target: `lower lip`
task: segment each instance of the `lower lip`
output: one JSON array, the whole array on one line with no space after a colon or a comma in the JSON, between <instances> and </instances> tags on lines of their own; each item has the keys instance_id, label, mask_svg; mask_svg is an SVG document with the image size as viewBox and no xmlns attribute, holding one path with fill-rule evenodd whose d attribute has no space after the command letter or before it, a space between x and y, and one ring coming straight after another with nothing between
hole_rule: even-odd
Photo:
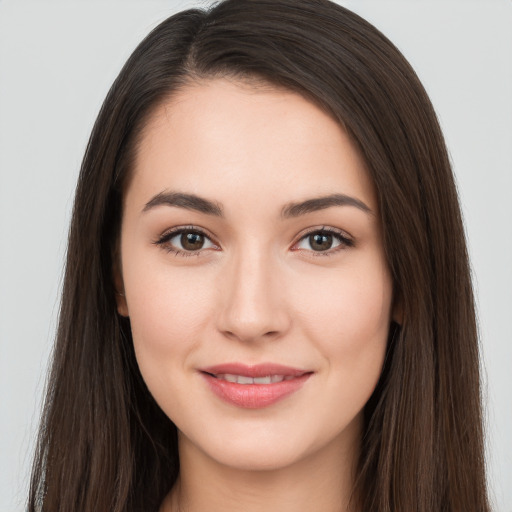
<instances>
[{"instance_id":1,"label":"lower lip","mask_svg":"<svg viewBox=\"0 0 512 512\"><path fill-rule=\"evenodd\" d=\"M267 407L285 398L299 390L309 378L313 374L309 373L288 380L284 380L280 382L268 384L241 384L229 382L206 373L202 373L210 388L216 395L225 401L238 407L249 409L255 409Z\"/></svg>"}]
</instances>

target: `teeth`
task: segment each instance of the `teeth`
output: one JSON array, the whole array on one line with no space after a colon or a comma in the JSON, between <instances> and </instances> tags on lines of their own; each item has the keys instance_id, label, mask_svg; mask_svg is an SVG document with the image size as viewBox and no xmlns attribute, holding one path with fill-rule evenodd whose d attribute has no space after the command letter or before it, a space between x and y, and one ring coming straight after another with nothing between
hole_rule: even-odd
<instances>
[{"instance_id":1,"label":"teeth","mask_svg":"<svg viewBox=\"0 0 512 512\"><path fill-rule=\"evenodd\" d=\"M254 378L246 376L230 374L219 374L215 376L222 380L233 383L244 384L268 384L281 382L284 380L290 380L294 378L293 376L273 375L266 376L262 377L256 377Z\"/></svg>"},{"instance_id":2,"label":"teeth","mask_svg":"<svg viewBox=\"0 0 512 512\"><path fill-rule=\"evenodd\" d=\"M257 384L270 384L271 382L271 376L268 376L264 377L260 377L254 378L254 383Z\"/></svg>"}]
</instances>

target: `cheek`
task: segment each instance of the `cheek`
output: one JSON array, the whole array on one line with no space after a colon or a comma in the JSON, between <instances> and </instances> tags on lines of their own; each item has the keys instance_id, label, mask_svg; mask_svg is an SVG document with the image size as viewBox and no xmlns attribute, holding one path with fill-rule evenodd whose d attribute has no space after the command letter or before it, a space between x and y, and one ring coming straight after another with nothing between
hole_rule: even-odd
<instances>
[{"instance_id":1,"label":"cheek","mask_svg":"<svg viewBox=\"0 0 512 512\"><path fill-rule=\"evenodd\" d=\"M183 376L188 374L194 354L199 347L207 320L210 316L212 286L204 286L204 275L202 286L197 274L192 274L171 268L148 264L145 268L133 264L133 273L128 265L125 271L125 288L135 353L140 372L149 390L159 405L174 422L180 417L180 411L188 410L192 407L187 401L188 393L175 392L184 386Z\"/></svg>"},{"instance_id":2,"label":"cheek","mask_svg":"<svg viewBox=\"0 0 512 512\"><path fill-rule=\"evenodd\" d=\"M198 275L198 271L181 271L171 267L163 268L149 263L144 269L138 265L128 262L124 269L125 287L133 339L138 362L142 372L150 367L163 368L170 365L186 364L186 355L193 351L200 338L199 334L210 316L213 286L208 286L208 275Z\"/></svg>"},{"instance_id":3,"label":"cheek","mask_svg":"<svg viewBox=\"0 0 512 512\"><path fill-rule=\"evenodd\" d=\"M341 269L335 273L326 274L324 279L317 275L315 281L302 283L309 289L309 293L297 291L297 295L302 297L300 304L300 317L310 339L314 340L318 350L325 354L332 366L343 366L345 375L365 375L367 371L380 371L386 347L390 323L392 290L391 280L387 269L379 262L368 264L360 263Z\"/></svg>"}]
</instances>

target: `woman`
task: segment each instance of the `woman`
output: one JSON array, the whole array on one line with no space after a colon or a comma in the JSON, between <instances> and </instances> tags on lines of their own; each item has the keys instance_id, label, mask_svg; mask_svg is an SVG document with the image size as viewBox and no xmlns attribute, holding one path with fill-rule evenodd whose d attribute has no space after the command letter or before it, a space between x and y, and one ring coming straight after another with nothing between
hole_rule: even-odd
<instances>
[{"instance_id":1,"label":"woman","mask_svg":"<svg viewBox=\"0 0 512 512\"><path fill-rule=\"evenodd\" d=\"M349 11L326 1L227 0L208 11L184 11L161 24L137 48L114 83L96 122L82 167L73 214L57 344L32 486L29 510L334 510L375 511L488 510L484 474L475 315L460 213L445 146L431 104L410 66L383 34Z\"/></svg>"}]
</instances>

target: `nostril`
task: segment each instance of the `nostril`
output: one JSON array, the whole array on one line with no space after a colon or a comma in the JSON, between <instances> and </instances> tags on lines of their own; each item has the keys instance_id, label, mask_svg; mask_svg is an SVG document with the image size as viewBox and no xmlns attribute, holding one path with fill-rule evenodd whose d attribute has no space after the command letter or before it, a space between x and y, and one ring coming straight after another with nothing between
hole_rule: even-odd
<instances>
[{"instance_id":1,"label":"nostril","mask_svg":"<svg viewBox=\"0 0 512 512\"><path fill-rule=\"evenodd\" d=\"M228 338L232 340L247 341L268 340L280 337L280 331L276 330L269 331L265 332L257 332L257 329L244 329L242 328L237 331L226 330L222 331L224 335Z\"/></svg>"}]
</instances>

